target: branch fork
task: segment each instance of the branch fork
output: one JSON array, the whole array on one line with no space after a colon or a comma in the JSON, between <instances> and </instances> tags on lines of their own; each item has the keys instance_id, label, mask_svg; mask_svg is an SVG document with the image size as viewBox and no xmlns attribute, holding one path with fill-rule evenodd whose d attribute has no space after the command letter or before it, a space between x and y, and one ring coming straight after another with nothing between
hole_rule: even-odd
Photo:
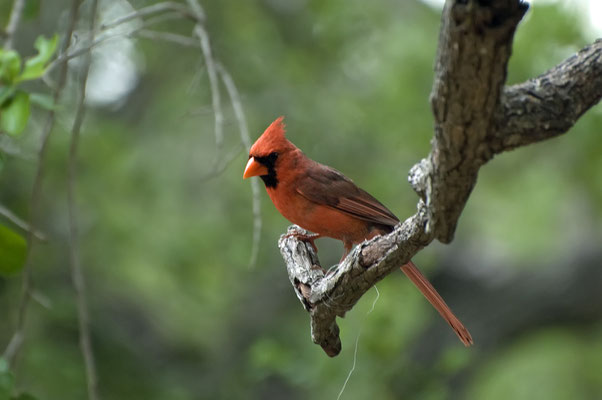
<instances>
[{"instance_id":1,"label":"branch fork","mask_svg":"<svg viewBox=\"0 0 602 400\"><path fill-rule=\"evenodd\" d=\"M313 248L289 233L308 234L295 225L279 241L279 248L286 264L289 278L297 296L310 315L312 339L331 357L340 353L341 345L336 317L343 317L371 287L395 269L406 263L419 251L435 239L445 243L451 242L461 213L476 182L479 168L498 153L553 137L568 131L583 113L595 105L602 96L602 40L597 41L542 75L519 85L505 87L507 63L511 54L513 35L529 5L519 0L478 1L474 0L448 0L443 12L431 102L435 122L431 153L409 170L408 181L419 197L416 214L401 223L390 234L374 238L359 245L331 272L324 274Z\"/></svg>"}]
</instances>

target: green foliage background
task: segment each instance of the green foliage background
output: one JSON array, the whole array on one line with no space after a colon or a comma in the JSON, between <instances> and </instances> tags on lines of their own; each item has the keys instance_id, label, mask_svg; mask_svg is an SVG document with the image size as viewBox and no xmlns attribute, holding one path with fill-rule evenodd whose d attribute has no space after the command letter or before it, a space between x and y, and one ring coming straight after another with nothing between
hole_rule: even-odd
<instances>
[{"instance_id":1,"label":"green foliage background","mask_svg":"<svg viewBox=\"0 0 602 400\"><path fill-rule=\"evenodd\" d=\"M240 148L239 154L222 174L206 180L216 155L208 84L199 50L139 38L139 80L134 90L117 105L90 108L85 122L79 157L78 205L82 252L90 305L92 337L100 378L100 392L104 399L335 399L352 366L358 334L357 362L342 399L602 399L602 313L581 319L551 308L545 321L517 324L513 331L489 341L492 332L504 331L505 316L536 305L519 296L493 308L446 276L477 280L485 294L494 297L509 279L523 279L545 288L548 298L572 298L564 285L545 283L552 272L565 274L568 283L583 250L599 250L602 228L602 110L599 105L585 115L568 135L502 155L484 167L451 246L432 245L414 259L429 274L474 336L476 346L465 350L439 316L399 272L378 284L380 295L370 313L377 292L369 292L340 324L344 349L340 356L331 360L310 339L308 318L292 291L275 242L289 224L277 213L262 189L263 233L257 266L248 269L252 237L251 189L240 177L246 161L231 108L225 102L226 132L223 156ZM417 198L405 180L409 168L429 152L433 124L428 101L441 14L418 1L298 0L288 2L219 0L203 2L214 51L238 84L253 140L277 117L285 114L289 138L313 158L341 170L403 218L413 213ZM69 85L50 144L40 211L48 242L36 245L33 255L36 293L50 305L49 309L33 301L27 324L27 341L14 371L17 386L42 399L85 399L85 376L79 347L74 293L70 282L67 253L66 163L76 86ZM509 68L509 83L516 83L542 73L588 43L576 13L559 5L534 5L519 27ZM29 198L35 171L34 156L45 111L35 109L23 135L9 142L21 149L22 156L5 155L0 177L0 203L22 216L29 216ZM27 14L16 39L17 49L26 56L34 55L33 40L42 33L48 37L64 27L61 17L69 2L54 0ZM21 285L18 275L0 278L0 345L5 346L14 328ZM341 245L331 240L318 241L322 263L328 266L339 260ZM191 25L167 22L161 28L189 34ZM592 311L601 309L601 295L589 300ZM0 15L6 20L10 3L1 2ZM136 0L130 3L137 8L153 2Z\"/></svg>"}]
</instances>

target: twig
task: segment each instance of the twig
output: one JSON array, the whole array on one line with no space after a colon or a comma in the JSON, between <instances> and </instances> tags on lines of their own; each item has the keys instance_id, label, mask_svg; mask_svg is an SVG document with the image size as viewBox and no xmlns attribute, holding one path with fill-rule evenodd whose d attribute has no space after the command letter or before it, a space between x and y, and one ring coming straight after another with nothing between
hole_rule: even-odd
<instances>
[{"instance_id":1,"label":"twig","mask_svg":"<svg viewBox=\"0 0 602 400\"><path fill-rule=\"evenodd\" d=\"M212 52L209 36L202 24L199 22L194 26L194 33L200 41L202 51L207 71L210 87L214 117L214 130L216 146L215 159L213 170L217 171L223 145L223 127L224 119L221 104L221 95L219 87L219 81L216 69L216 64ZM203 10L197 0L188 0L187 3L197 16L197 21L203 21L205 15Z\"/></svg>"},{"instance_id":2,"label":"twig","mask_svg":"<svg viewBox=\"0 0 602 400\"><path fill-rule=\"evenodd\" d=\"M238 124L240 133L241 140L248 152L251 146L251 139L248 131L248 127L242 104L238 90L231 76L221 63L217 63L216 66L229 95ZM259 250L262 223L260 199L260 185L258 179L252 179L253 210L254 225L253 234L253 243L249 266L252 267L256 264Z\"/></svg>"},{"instance_id":3,"label":"twig","mask_svg":"<svg viewBox=\"0 0 602 400\"><path fill-rule=\"evenodd\" d=\"M0 204L0 215L4 217L23 230L23 231L28 232L31 230L33 234L38 240L45 241L47 240L46 236L38 230L34 229L25 221L20 218L6 207Z\"/></svg>"},{"instance_id":4,"label":"twig","mask_svg":"<svg viewBox=\"0 0 602 400\"><path fill-rule=\"evenodd\" d=\"M12 9L7 26L5 30L5 34L4 49L8 50L12 48L14 36L20 21L23 11L25 3L25 0L15 0Z\"/></svg>"},{"instance_id":5,"label":"twig","mask_svg":"<svg viewBox=\"0 0 602 400\"><path fill-rule=\"evenodd\" d=\"M85 53L83 70L79 77L79 90L75 118L72 126L68 170L68 204L69 226L69 249L71 276L76 296L79 329L80 347L84 359L88 396L89 400L95 400L99 398L97 386L98 380L89 330L89 316L86 289L79 251L76 203L77 158L81 128L85 115L85 104L87 81L91 63L92 55L89 51ZM98 5L98 0L91 1L88 25L88 36L89 42L94 42L95 23Z\"/></svg>"},{"instance_id":6,"label":"twig","mask_svg":"<svg viewBox=\"0 0 602 400\"><path fill-rule=\"evenodd\" d=\"M192 13L190 9L177 2L162 2L150 6L144 7L124 16L118 18L111 22L100 25L100 30L104 31L115 27L131 20L165 12L166 11L174 11L184 16L192 19L198 22L203 22L202 18L196 13Z\"/></svg>"},{"instance_id":7,"label":"twig","mask_svg":"<svg viewBox=\"0 0 602 400\"><path fill-rule=\"evenodd\" d=\"M46 76L59 64L67 60L72 59L88 52L99 45L109 40L122 37L135 36L140 32L153 25L173 18L173 13L156 16L147 20L140 26L126 32L106 32L113 28L137 18L141 18L169 11L175 12L179 16L184 16L189 17L193 20L198 22L200 19L193 15L188 8L178 3L172 2L165 2L142 8L108 23L101 25L100 30L104 34L99 35L87 45L79 48L69 53L65 53L60 55L50 63L46 70ZM165 34L169 36L169 40L164 37L159 39L177 42L180 44L192 45L192 39L184 40L185 36L168 33ZM152 35L150 31L145 34Z\"/></svg>"},{"instance_id":8,"label":"twig","mask_svg":"<svg viewBox=\"0 0 602 400\"><path fill-rule=\"evenodd\" d=\"M164 32L143 29L139 30L136 30L133 34L138 37L154 40L159 40L174 43L182 46L191 47L200 47L199 41L186 36L169 32Z\"/></svg>"},{"instance_id":9,"label":"twig","mask_svg":"<svg viewBox=\"0 0 602 400\"><path fill-rule=\"evenodd\" d=\"M167 12L167 11L162 14L159 14L155 16L153 16L145 20L143 26L148 27L150 26L159 24L159 23L167 21L180 20L182 19L182 14L178 12L172 11L174 12Z\"/></svg>"},{"instance_id":10,"label":"twig","mask_svg":"<svg viewBox=\"0 0 602 400\"><path fill-rule=\"evenodd\" d=\"M118 38L132 34L132 32L119 32L110 34L108 33L98 37L90 43L71 52L66 52L57 56L57 58L55 59L47 66L45 74L47 76L53 71L56 66L60 65L69 60L87 53L95 47L109 40Z\"/></svg>"},{"instance_id":11,"label":"twig","mask_svg":"<svg viewBox=\"0 0 602 400\"><path fill-rule=\"evenodd\" d=\"M30 226L33 228L28 231L27 240L27 250L23 276L22 293L18 310L17 324L14 333L5 350L3 356L10 366L18 354L24 339L24 329L28 306L30 299L33 285L32 270L32 251L34 243L34 233L37 222L37 213L39 206L41 186L47 149L49 140L55 121L55 110L50 110L41 136L41 144L38 156L38 164L31 195L30 206ZM71 4L69 22L65 38L61 47L60 54L64 54L70 46L72 36L78 17L78 12L79 0L73 0ZM54 93L54 104L57 104L66 81L68 67L68 63L64 62L60 71L58 83Z\"/></svg>"},{"instance_id":12,"label":"twig","mask_svg":"<svg viewBox=\"0 0 602 400\"><path fill-rule=\"evenodd\" d=\"M127 32L106 33L96 38L87 45L79 48L69 53L66 53L58 57L49 64L45 73L48 74L58 65L65 61L67 61L85 54L89 52L94 48L110 40L125 37L131 37L138 36L144 38L156 40L161 40L176 43L180 45L191 47L200 47L199 42L198 41L185 36L168 32L162 32L144 29L151 24L145 24L142 26Z\"/></svg>"},{"instance_id":13,"label":"twig","mask_svg":"<svg viewBox=\"0 0 602 400\"><path fill-rule=\"evenodd\" d=\"M203 23L205 20L205 13L198 0L187 0L188 5L189 5L193 12L196 19L199 24Z\"/></svg>"}]
</instances>

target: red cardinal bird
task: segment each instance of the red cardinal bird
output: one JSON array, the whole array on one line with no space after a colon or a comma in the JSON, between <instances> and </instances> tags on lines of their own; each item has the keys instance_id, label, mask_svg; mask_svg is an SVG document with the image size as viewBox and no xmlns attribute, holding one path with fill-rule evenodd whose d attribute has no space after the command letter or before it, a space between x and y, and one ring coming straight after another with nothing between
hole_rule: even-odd
<instances>
[{"instance_id":1,"label":"red cardinal bird","mask_svg":"<svg viewBox=\"0 0 602 400\"><path fill-rule=\"evenodd\" d=\"M322 235L343 241L345 250L341 261L347 256L353 246L378 235L390 233L399 222L398 218L380 202L368 193L355 185L352 181L336 170L312 160L285 137L285 128L282 116L272 123L250 149L248 162L243 174L244 179L258 175L265 184L267 192L279 212L291 222L316 234L299 236L300 239L310 242L315 249L313 241ZM411 261L400 268L404 272L453 329L466 347L473 343L471 335L461 322L453 313L435 289Z\"/></svg>"}]
</instances>

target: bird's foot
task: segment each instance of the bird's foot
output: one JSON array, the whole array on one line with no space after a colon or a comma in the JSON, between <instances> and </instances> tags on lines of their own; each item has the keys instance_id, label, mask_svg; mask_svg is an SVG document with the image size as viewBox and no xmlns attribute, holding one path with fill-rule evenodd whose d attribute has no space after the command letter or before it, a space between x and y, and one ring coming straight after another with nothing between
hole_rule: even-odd
<instances>
[{"instance_id":1,"label":"bird's foot","mask_svg":"<svg viewBox=\"0 0 602 400\"><path fill-rule=\"evenodd\" d=\"M321 237L321 235L319 234L304 234L297 232L290 232L292 233L288 233L283 237L287 238L290 237L294 237L301 241L308 243L311 245L317 254L318 250L314 242L317 239Z\"/></svg>"}]
</instances>

